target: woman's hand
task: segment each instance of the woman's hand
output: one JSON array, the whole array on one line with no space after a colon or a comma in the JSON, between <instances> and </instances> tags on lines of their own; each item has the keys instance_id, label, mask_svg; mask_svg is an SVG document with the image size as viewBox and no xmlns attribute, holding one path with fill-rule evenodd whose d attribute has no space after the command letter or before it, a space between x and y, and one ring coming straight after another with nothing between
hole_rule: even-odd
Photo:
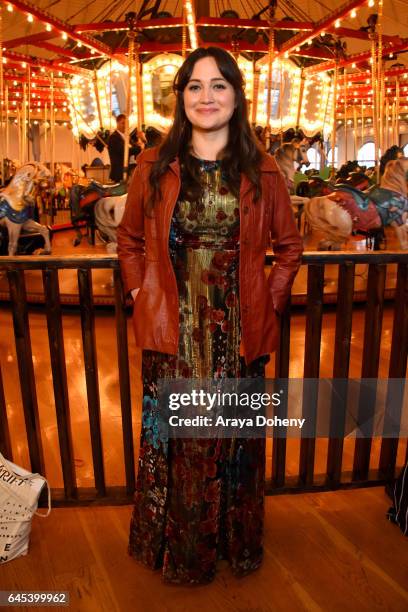
<instances>
[{"instance_id":1,"label":"woman's hand","mask_svg":"<svg viewBox=\"0 0 408 612\"><path fill-rule=\"evenodd\" d=\"M132 290L131 289L131 293L133 300L134 302L135 300L137 295L140 289L141 288L137 288Z\"/></svg>"}]
</instances>

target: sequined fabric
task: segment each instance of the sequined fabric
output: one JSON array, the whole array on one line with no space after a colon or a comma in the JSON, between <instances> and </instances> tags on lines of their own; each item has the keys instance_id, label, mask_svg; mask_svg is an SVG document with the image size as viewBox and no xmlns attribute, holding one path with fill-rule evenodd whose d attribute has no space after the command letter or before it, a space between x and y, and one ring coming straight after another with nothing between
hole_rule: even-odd
<instances>
[{"instance_id":1,"label":"sequined fabric","mask_svg":"<svg viewBox=\"0 0 408 612\"><path fill-rule=\"evenodd\" d=\"M200 160L204 190L203 200L195 203L180 200L174 209L169 240L169 250L178 285L180 326L179 354L174 356L149 350L142 351L143 406L141 442L135 500L130 529L129 554L154 570L161 568L163 580L168 583L191 584L206 584L215 578L217 559L228 559L234 575L243 576L261 565L264 509L265 439L166 439L161 435L157 399L157 380L163 377L210 378L263 376L267 355L246 366L239 354L240 332L238 271L239 259L239 204L227 187L219 163Z\"/></svg>"}]
</instances>

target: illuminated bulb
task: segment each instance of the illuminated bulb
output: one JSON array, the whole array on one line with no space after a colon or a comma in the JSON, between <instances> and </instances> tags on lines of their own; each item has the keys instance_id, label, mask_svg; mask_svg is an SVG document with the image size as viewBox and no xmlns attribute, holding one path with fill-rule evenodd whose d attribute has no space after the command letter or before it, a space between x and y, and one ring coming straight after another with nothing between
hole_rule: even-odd
<instances>
[{"instance_id":1,"label":"illuminated bulb","mask_svg":"<svg viewBox=\"0 0 408 612\"><path fill-rule=\"evenodd\" d=\"M81 48L82 47L82 43L83 42L79 41L77 43L78 48Z\"/></svg>"},{"instance_id":2,"label":"illuminated bulb","mask_svg":"<svg viewBox=\"0 0 408 612\"><path fill-rule=\"evenodd\" d=\"M46 26L46 31L50 32L52 30L52 26L51 25L47 23Z\"/></svg>"},{"instance_id":3,"label":"illuminated bulb","mask_svg":"<svg viewBox=\"0 0 408 612\"><path fill-rule=\"evenodd\" d=\"M375 0L369 0L368 2L368 6L371 7L373 7L375 3Z\"/></svg>"},{"instance_id":4,"label":"illuminated bulb","mask_svg":"<svg viewBox=\"0 0 408 612\"><path fill-rule=\"evenodd\" d=\"M5 64L7 63L7 58L3 57L2 61L4 65Z\"/></svg>"},{"instance_id":5,"label":"illuminated bulb","mask_svg":"<svg viewBox=\"0 0 408 612\"><path fill-rule=\"evenodd\" d=\"M339 28L341 24L341 22L338 18L335 22L335 28Z\"/></svg>"},{"instance_id":6,"label":"illuminated bulb","mask_svg":"<svg viewBox=\"0 0 408 612\"><path fill-rule=\"evenodd\" d=\"M352 63L352 68L356 68L356 63Z\"/></svg>"},{"instance_id":7,"label":"illuminated bulb","mask_svg":"<svg viewBox=\"0 0 408 612\"><path fill-rule=\"evenodd\" d=\"M12 11L13 13L13 6L10 4L8 4L7 7L7 11L11 13Z\"/></svg>"},{"instance_id":8,"label":"illuminated bulb","mask_svg":"<svg viewBox=\"0 0 408 612\"><path fill-rule=\"evenodd\" d=\"M350 14L351 19L352 18L355 18L357 16L357 12L356 9L353 9Z\"/></svg>"},{"instance_id":9,"label":"illuminated bulb","mask_svg":"<svg viewBox=\"0 0 408 612\"><path fill-rule=\"evenodd\" d=\"M32 14L28 14L27 17L27 21L31 23L34 21L34 18Z\"/></svg>"},{"instance_id":10,"label":"illuminated bulb","mask_svg":"<svg viewBox=\"0 0 408 612\"><path fill-rule=\"evenodd\" d=\"M18 85L18 82L17 81L13 81L13 85L16 86Z\"/></svg>"},{"instance_id":11,"label":"illuminated bulb","mask_svg":"<svg viewBox=\"0 0 408 612\"><path fill-rule=\"evenodd\" d=\"M62 38L63 40L67 40L68 38L68 37L67 33L63 32L62 34Z\"/></svg>"}]
</instances>

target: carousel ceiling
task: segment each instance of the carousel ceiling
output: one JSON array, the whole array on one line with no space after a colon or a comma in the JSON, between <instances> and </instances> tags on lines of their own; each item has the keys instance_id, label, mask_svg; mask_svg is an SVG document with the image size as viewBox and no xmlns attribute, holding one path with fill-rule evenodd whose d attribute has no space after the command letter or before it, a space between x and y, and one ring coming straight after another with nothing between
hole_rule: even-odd
<instances>
[{"instance_id":1,"label":"carousel ceiling","mask_svg":"<svg viewBox=\"0 0 408 612\"><path fill-rule=\"evenodd\" d=\"M128 42L125 15L132 10L139 15L138 28L142 54L146 56L150 52L181 51L183 6L191 5L197 36L197 44L214 42L228 46L233 50L234 45L250 59L255 53L257 57L268 51L270 3L266 1L250 0L155 0L39 0L32 2L17 0L3 3L3 45L5 57L10 52L65 64L99 62L96 56L121 55L126 51ZM330 0L295 0L278 0L274 13L276 47L300 65L320 64L333 59L340 43L344 59L370 50L368 22L370 15L378 14L378 0ZM392 60L408 65L406 59L408 48L408 0L384 0L382 26L384 42L384 55L387 62L389 53L394 53ZM90 55L92 42L94 43L95 59Z\"/></svg>"},{"instance_id":2,"label":"carousel ceiling","mask_svg":"<svg viewBox=\"0 0 408 612\"><path fill-rule=\"evenodd\" d=\"M247 77L248 97L264 97L268 112L260 104L251 119L264 124L265 116L275 129L302 122L311 131L317 130L330 112L329 91L333 84L335 66L338 117L345 105L371 105L373 93L373 46L376 45L375 57L382 56L383 99L391 105L398 95L398 112L408 112L408 0L301 0L275 0L271 2L254 0L38 0L7 0L2 3L0 36L2 40L0 69L1 91L7 85L7 108L18 108L21 100L29 98L38 110L48 106L64 112L69 108L77 123L86 124L91 133L112 117L112 90L116 87L115 103L122 110L120 99L129 65L128 51L133 32L143 76L141 84L130 73L129 84L135 98L143 97L153 123L167 125L171 112L164 102L159 121L154 99L156 87L166 92L183 53L201 45L217 44L234 53ZM136 124L138 111L136 105L127 109ZM169 60L156 66L156 58L165 53ZM269 95L265 82L270 79L274 82ZM258 67L260 76L255 89L255 73Z\"/></svg>"}]
</instances>

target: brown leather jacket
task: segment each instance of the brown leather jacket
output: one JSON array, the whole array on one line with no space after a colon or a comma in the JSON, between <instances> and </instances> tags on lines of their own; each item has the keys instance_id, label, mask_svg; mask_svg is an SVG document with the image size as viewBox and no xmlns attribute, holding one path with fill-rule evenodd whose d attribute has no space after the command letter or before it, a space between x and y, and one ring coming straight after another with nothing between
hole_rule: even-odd
<instances>
[{"instance_id":1,"label":"brown leather jacket","mask_svg":"<svg viewBox=\"0 0 408 612\"><path fill-rule=\"evenodd\" d=\"M261 166L262 176L262 197L257 203L253 202L254 187L246 176L242 176L240 191L240 203L239 295L242 336L240 353L244 355L246 365L259 356L271 353L276 349L278 341L278 313L282 312L290 294L293 281L301 262L303 244L295 222L286 185L273 157L265 153ZM162 180L161 188L164 198L155 206L153 217L144 215L144 207L149 191L148 177L152 164L157 158L157 147L143 151L137 158L137 165L130 184L124 215L117 231L118 246L117 250L126 296L133 288L140 288L134 303L133 322L136 343L139 347L177 355L179 335L178 288L169 253L168 244L171 220L180 189L180 166L177 158L172 162ZM266 249L272 244L276 260L267 279L264 269Z\"/></svg>"}]
</instances>

